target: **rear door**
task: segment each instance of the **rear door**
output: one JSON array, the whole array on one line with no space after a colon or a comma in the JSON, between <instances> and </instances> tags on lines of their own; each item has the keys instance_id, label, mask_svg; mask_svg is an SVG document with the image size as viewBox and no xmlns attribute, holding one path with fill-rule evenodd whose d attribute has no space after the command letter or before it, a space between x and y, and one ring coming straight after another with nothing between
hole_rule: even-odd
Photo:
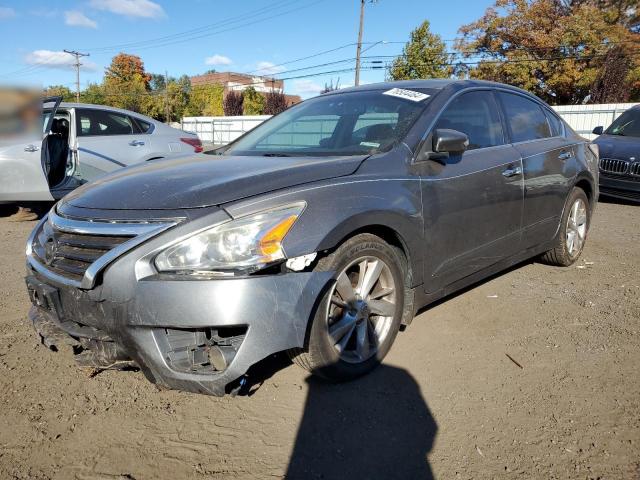
<instances>
[{"instance_id":1,"label":"rear door","mask_svg":"<svg viewBox=\"0 0 640 480\"><path fill-rule=\"evenodd\" d=\"M480 271L519 252L523 195L522 166L519 153L507 142L499 108L492 90L474 90L460 95L452 100L437 120L433 129L442 128L458 130L469 136L469 149L462 154L451 155L441 164L428 160L421 176L424 212L426 247L425 282L427 292L434 292L456 281Z\"/></svg>"},{"instance_id":2,"label":"rear door","mask_svg":"<svg viewBox=\"0 0 640 480\"><path fill-rule=\"evenodd\" d=\"M151 148L148 135L142 132L137 122L130 116L124 113L105 109L83 108L77 108L75 114L77 150L80 174L84 180L93 180L108 172L143 161L148 158Z\"/></svg>"},{"instance_id":3,"label":"rear door","mask_svg":"<svg viewBox=\"0 0 640 480\"><path fill-rule=\"evenodd\" d=\"M532 99L516 93L500 91L498 96L503 107L511 141L522 157L523 161L524 188L523 237L523 248L533 247L553 239L557 230L567 194L576 171L573 146L565 137L562 122L546 107Z\"/></svg>"}]
</instances>

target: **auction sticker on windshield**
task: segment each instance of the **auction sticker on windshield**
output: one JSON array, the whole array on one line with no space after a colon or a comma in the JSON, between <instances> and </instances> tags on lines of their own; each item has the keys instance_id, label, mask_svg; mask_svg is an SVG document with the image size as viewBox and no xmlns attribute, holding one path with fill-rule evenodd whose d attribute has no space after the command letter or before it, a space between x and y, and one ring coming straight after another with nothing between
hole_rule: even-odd
<instances>
[{"instance_id":1,"label":"auction sticker on windshield","mask_svg":"<svg viewBox=\"0 0 640 480\"><path fill-rule=\"evenodd\" d=\"M410 100L415 102L419 102L424 100L430 97L430 95L415 91L398 88L394 88L387 91L383 92L384 95L388 95Z\"/></svg>"}]
</instances>

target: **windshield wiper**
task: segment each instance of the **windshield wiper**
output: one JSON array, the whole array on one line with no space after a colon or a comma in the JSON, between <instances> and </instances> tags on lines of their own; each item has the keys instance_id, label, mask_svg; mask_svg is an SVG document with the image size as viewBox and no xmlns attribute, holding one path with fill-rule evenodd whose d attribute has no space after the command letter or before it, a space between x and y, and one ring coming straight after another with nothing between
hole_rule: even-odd
<instances>
[{"instance_id":1,"label":"windshield wiper","mask_svg":"<svg viewBox=\"0 0 640 480\"><path fill-rule=\"evenodd\" d=\"M265 153L261 155L264 157L289 157L292 156L286 153Z\"/></svg>"}]
</instances>

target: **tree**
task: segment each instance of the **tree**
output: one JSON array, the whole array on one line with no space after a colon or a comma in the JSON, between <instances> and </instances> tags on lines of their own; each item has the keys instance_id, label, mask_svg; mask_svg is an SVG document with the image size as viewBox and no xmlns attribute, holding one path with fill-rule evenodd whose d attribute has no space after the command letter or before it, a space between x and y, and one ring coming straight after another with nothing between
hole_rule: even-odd
<instances>
[{"instance_id":1,"label":"tree","mask_svg":"<svg viewBox=\"0 0 640 480\"><path fill-rule=\"evenodd\" d=\"M232 90L225 95L223 106L224 114L226 116L239 116L243 115L243 95L239 92Z\"/></svg>"},{"instance_id":2,"label":"tree","mask_svg":"<svg viewBox=\"0 0 640 480\"><path fill-rule=\"evenodd\" d=\"M105 97L108 104L117 107L135 111L141 111L146 102L145 97L150 89L150 84L151 76L145 72L143 63L139 56L120 53L112 59L110 66L106 69L103 84Z\"/></svg>"},{"instance_id":3,"label":"tree","mask_svg":"<svg viewBox=\"0 0 640 480\"><path fill-rule=\"evenodd\" d=\"M262 115L264 111L265 102L265 98L262 94L258 92L252 87L247 87L243 92L243 115Z\"/></svg>"},{"instance_id":4,"label":"tree","mask_svg":"<svg viewBox=\"0 0 640 480\"><path fill-rule=\"evenodd\" d=\"M191 87L191 92L188 103L185 108L184 115L191 116L219 116L223 115L223 98L224 90L223 85L215 84L213 85L197 85Z\"/></svg>"},{"instance_id":5,"label":"tree","mask_svg":"<svg viewBox=\"0 0 640 480\"><path fill-rule=\"evenodd\" d=\"M68 87L61 85L53 85L44 90L44 96L63 96L62 101L68 102L71 101L75 101L75 94L71 92L71 91Z\"/></svg>"},{"instance_id":6,"label":"tree","mask_svg":"<svg viewBox=\"0 0 640 480\"><path fill-rule=\"evenodd\" d=\"M95 83L90 83L85 90L82 91L80 95L80 102L90 104L107 104L106 99L102 85Z\"/></svg>"},{"instance_id":7,"label":"tree","mask_svg":"<svg viewBox=\"0 0 640 480\"><path fill-rule=\"evenodd\" d=\"M264 115L276 115L280 113L288 108L286 97L284 94L278 91L272 90L265 95Z\"/></svg>"},{"instance_id":8,"label":"tree","mask_svg":"<svg viewBox=\"0 0 640 480\"><path fill-rule=\"evenodd\" d=\"M630 94L630 98L637 98L640 93L640 35L632 30L637 23L632 15L620 14L617 7L626 0L497 0L494 6L489 8L479 20L460 28L461 37L456 43L456 47L469 62L458 65L458 73L463 76L498 81L515 85L530 91L551 104L571 104L580 103L592 93L601 80L608 53L614 48L619 47L618 56L625 57L629 64L628 73L618 80Z\"/></svg>"},{"instance_id":9,"label":"tree","mask_svg":"<svg viewBox=\"0 0 640 480\"><path fill-rule=\"evenodd\" d=\"M395 59L390 70L390 75L393 80L436 78L446 78L451 76L453 72L446 49L446 46L439 35L430 32L430 23L426 20L418 27L412 31L409 42L405 45L402 55Z\"/></svg>"}]
</instances>

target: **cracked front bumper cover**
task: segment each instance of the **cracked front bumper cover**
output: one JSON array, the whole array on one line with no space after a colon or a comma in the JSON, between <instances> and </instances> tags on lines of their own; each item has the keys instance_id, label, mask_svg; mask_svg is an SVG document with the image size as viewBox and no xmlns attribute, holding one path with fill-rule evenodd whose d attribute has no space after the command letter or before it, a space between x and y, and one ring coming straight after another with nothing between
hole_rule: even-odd
<instances>
[{"instance_id":1,"label":"cracked front bumper cover","mask_svg":"<svg viewBox=\"0 0 640 480\"><path fill-rule=\"evenodd\" d=\"M28 266L27 282L35 305L29 315L36 327L48 324L47 330L38 330L50 347L67 335L67 343L81 346L108 366L111 361L135 362L150 381L167 388L224 396L226 386L241 376L254 364L274 353L304 346L308 323L324 288L330 280L330 272L305 272L226 279L164 279L157 277L133 282L127 285L119 283L118 264L107 271L99 288L87 291L52 281ZM241 327L245 333L236 346L235 354L223 371L186 371L172 364L171 343L166 339L170 331L205 332ZM46 291L51 300L37 303L32 292L42 295Z\"/></svg>"}]
</instances>

